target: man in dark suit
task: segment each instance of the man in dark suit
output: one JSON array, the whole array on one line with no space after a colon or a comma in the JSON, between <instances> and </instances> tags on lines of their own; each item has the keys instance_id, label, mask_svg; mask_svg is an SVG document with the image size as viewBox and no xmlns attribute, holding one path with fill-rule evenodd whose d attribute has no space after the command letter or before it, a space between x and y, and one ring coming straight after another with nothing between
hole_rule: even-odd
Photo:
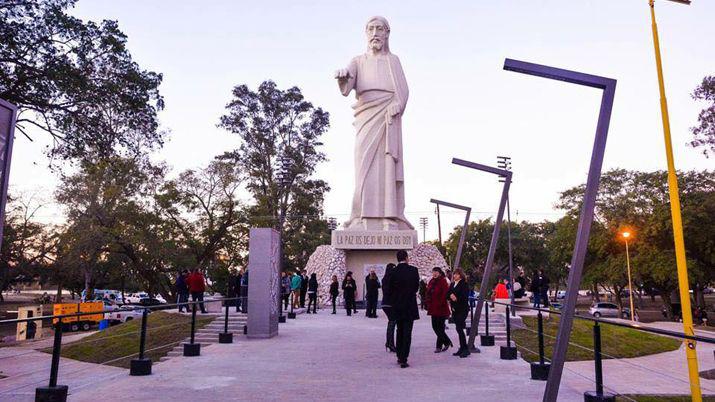
<instances>
[{"instance_id":1,"label":"man in dark suit","mask_svg":"<svg viewBox=\"0 0 715 402\"><path fill-rule=\"evenodd\" d=\"M309 277L308 278L307 273L304 269L302 272L301 278L301 282L300 305L301 308L305 308L305 303L307 291L308 291L308 287Z\"/></svg>"},{"instance_id":2,"label":"man in dark suit","mask_svg":"<svg viewBox=\"0 0 715 402\"><path fill-rule=\"evenodd\" d=\"M396 351L398 362L402 368L409 367L407 360L409 355L411 343L413 324L419 317L416 295L419 289L419 275L416 267L409 265L408 260L408 255L406 251L401 250L397 252L398 265L393 270L389 280L389 297L397 329L396 338Z\"/></svg>"}]
</instances>

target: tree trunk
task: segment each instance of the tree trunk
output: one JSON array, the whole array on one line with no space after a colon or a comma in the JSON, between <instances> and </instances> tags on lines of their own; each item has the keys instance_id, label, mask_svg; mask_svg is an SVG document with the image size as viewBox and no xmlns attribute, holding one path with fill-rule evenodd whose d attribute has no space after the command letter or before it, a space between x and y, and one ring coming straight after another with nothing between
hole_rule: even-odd
<instances>
[{"instance_id":1,"label":"tree trunk","mask_svg":"<svg viewBox=\"0 0 715 402\"><path fill-rule=\"evenodd\" d=\"M62 301L62 283L58 283L57 286L57 291L55 299L56 304L57 303L61 303Z\"/></svg>"},{"instance_id":2,"label":"tree trunk","mask_svg":"<svg viewBox=\"0 0 715 402\"><path fill-rule=\"evenodd\" d=\"M694 287L693 292L694 290L695 303L699 308L703 309L707 308L706 307L704 296L704 292L705 286L704 286L700 284L696 284Z\"/></svg>"},{"instance_id":3,"label":"tree trunk","mask_svg":"<svg viewBox=\"0 0 715 402\"><path fill-rule=\"evenodd\" d=\"M659 294L662 300L664 309L665 309L666 313L666 318L670 320L673 320L673 313L672 304L671 302L670 293L668 292L659 291Z\"/></svg>"}]
</instances>

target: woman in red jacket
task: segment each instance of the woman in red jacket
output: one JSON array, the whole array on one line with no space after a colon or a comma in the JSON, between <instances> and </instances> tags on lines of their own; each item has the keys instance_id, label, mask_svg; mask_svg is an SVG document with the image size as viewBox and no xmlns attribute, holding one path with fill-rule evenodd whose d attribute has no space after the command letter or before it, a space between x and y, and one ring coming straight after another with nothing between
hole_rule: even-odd
<instances>
[{"instance_id":1,"label":"woman in red jacket","mask_svg":"<svg viewBox=\"0 0 715 402\"><path fill-rule=\"evenodd\" d=\"M447 299L447 294L449 286L444 273L440 268L436 267L432 272L433 277L429 282L427 286L426 295L427 312L431 317L432 323L432 327L437 337L435 353L443 352L452 346L452 342L445 331L445 320L450 316L450 311Z\"/></svg>"}]
</instances>

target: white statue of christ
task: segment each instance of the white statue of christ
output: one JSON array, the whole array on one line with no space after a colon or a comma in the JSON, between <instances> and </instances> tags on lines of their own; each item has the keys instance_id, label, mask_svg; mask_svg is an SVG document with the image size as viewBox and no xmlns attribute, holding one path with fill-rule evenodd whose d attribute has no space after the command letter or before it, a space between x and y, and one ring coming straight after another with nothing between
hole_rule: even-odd
<instances>
[{"instance_id":1,"label":"white statue of christ","mask_svg":"<svg viewBox=\"0 0 715 402\"><path fill-rule=\"evenodd\" d=\"M353 105L356 131L355 160L355 185L350 220L345 223L346 230L399 230L414 229L404 216L405 207L401 118L408 99L409 92L406 80L398 57L390 52L389 45L390 26L385 18L377 16L369 19L366 30L369 51L352 59L347 68L336 71L335 76L342 94L346 96L354 89L358 103Z\"/></svg>"}]
</instances>

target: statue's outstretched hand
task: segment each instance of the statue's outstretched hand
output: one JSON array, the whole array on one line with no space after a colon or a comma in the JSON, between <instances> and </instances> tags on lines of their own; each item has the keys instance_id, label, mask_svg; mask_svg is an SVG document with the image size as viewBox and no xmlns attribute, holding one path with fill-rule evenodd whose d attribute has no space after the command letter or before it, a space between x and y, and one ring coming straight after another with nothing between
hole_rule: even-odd
<instances>
[{"instance_id":1,"label":"statue's outstretched hand","mask_svg":"<svg viewBox=\"0 0 715 402\"><path fill-rule=\"evenodd\" d=\"M334 78L341 80L346 80L350 78L351 76L349 71L346 67L345 69L340 69L335 72Z\"/></svg>"}]
</instances>

